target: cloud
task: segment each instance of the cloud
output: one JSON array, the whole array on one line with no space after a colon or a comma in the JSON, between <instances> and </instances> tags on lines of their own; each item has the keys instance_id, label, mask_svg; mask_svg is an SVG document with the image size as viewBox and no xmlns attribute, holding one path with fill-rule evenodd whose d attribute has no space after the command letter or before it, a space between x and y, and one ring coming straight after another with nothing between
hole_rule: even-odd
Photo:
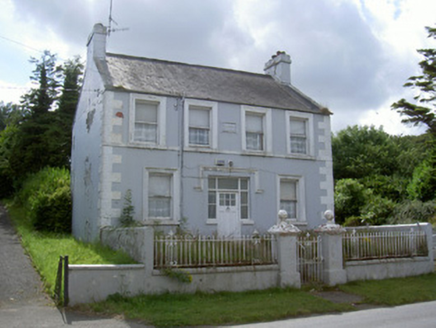
<instances>
[{"instance_id":1,"label":"cloud","mask_svg":"<svg viewBox=\"0 0 436 328\"><path fill-rule=\"evenodd\" d=\"M363 122L377 122L377 117L372 114L383 110L385 120L389 115L390 99L397 100L408 94L402 86L408 77L417 73L419 57L415 50L423 45L435 46L426 38L425 25L432 25L436 8L435 0L321 0L314 1L300 0L210 0L206 1L194 0L113 0L113 17L118 24L113 23L112 27L130 29L112 33L108 41L108 50L112 52L262 73L264 64L276 50L284 50L292 56L292 84L320 103L330 108L335 114L332 119L335 130ZM83 0L65 1L41 0L37 1L19 0L8 0L4 14L0 13L0 28L14 38L34 48L51 50L63 59L70 58L77 54L85 55L87 38L94 24L100 21L107 26L110 1ZM6 49L7 61L28 60L22 54ZM13 7L13 18L9 16Z\"/></svg>"}]
</instances>

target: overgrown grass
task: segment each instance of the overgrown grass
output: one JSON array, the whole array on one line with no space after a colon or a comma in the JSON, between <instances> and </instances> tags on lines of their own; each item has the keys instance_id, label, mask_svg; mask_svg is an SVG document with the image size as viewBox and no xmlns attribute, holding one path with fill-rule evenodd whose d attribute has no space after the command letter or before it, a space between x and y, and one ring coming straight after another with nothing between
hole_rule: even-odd
<instances>
[{"instance_id":1,"label":"overgrown grass","mask_svg":"<svg viewBox=\"0 0 436 328\"><path fill-rule=\"evenodd\" d=\"M11 219L21 238L22 244L32 259L34 266L41 276L45 285L47 292L52 295L54 290L58 262L60 256L69 255L69 264L124 264L135 263L128 255L122 252L113 250L98 244L88 244L75 240L70 234L59 234L44 232L35 232L30 221L26 215L24 209L9 202L6 202Z\"/></svg>"},{"instance_id":2,"label":"overgrown grass","mask_svg":"<svg viewBox=\"0 0 436 328\"><path fill-rule=\"evenodd\" d=\"M348 304L336 304L297 289L272 289L268 290L233 293L225 292L210 294L204 293L184 294L145 295L128 298L118 295L112 295L104 302L82 305L78 308L87 311L92 311L103 314L122 314L129 319L137 319L148 324L161 327L237 324L278 320L296 316L334 312L350 311L354 308Z\"/></svg>"},{"instance_id":3,"label":"overgrown grass","mask_svg":"<svg viewBox=\"0 0 436 328\"><path fill-rule=\"evenodd\" d=\"M363 303L393 306L418 302L429 301L436 300L436 273L430 273L432 274L411 277L382 280L361 281L353 282L339 286L342 291L359 295L364 298Z\"/></svg>"}]
</instances>

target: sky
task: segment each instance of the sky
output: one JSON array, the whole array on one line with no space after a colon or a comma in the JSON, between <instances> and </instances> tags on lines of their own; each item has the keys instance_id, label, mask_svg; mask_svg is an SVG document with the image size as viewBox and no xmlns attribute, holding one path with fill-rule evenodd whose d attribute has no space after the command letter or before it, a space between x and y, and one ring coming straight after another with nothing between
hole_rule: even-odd
<instances>
[{"instance_id":1,"label":"sky","mask_svg":"<svg viewBox=\"0 0 436 328\"><path fill-rule=\"evenodd\" d=\"M418 62L423 59L415 50L425 48L436 48L436 40L429 39L425 26L436 26L436 0L182 0L112 0L112 28L120 28L109 35L107 48L109 52L259 73L263 73L264 64L278 51L286 51L291 57L291 84L332 112L332 129L335 133L351 125L373 125L391 134L404 135L424 133L425 127L411 127L402 123L399 115L390 106L401 98L412 99L414 91L403 87L409 77L420 73ZM40 57L44 49L58 55L59 63L78 55L86 61L86 42L95 23L108 25L111 0L0 0L0 101L18 103L21 95L32 86L30 79L34 67L28 62L31 57Z\"/></svg>"}]
</instances>

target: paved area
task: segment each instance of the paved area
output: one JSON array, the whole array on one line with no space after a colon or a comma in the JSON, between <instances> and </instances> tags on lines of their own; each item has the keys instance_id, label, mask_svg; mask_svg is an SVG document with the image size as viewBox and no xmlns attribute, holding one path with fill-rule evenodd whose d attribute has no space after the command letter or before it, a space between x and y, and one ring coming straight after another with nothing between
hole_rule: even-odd
<instances>
[{"instance_id":1,"label":"paved area","mask_svg":"<svg viewBox=\"0 0 436 328\"><path fill-rule=\"evenodd\" d=\"M84 315L71 312L64 312L62 308L58 309L53 302L43 291L43 286L39 276L35 271L28 256L25 253L16 234L14 229L11 224L5 208L0 203L0 327L16 328L27 327L35 327L54 328L66 326L70 326L83 328L88 327L121 328L125 327L136 328L146 327L146 326L131 322L127 322L121 319L105 318Z\"/></svg>"}]
</instances>

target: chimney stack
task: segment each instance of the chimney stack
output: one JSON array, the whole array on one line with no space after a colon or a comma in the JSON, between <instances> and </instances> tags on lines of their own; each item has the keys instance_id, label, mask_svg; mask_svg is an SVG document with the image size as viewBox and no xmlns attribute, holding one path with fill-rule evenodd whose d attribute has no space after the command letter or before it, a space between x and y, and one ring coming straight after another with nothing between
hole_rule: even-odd
<instances>
[{"instance_id":1,"label":"chimney stack","mask_svg":"<svg viewBox=\"0 0 436 328\"><path fill-rule=\"evenodd\" d=\"M88 49L88 55L87 53L88 61L94 59L105 59L106 55L107 28L100 23L94 24L93 30L90 36L89 36L87 45Z\"/></svg>"},{"instance_id":2,"label":"chimney stack","mask_svg":"<svg viewBox=\"0 0 436 328\"><path fill-rule=\"evenodd\" d=\"M290 56L283 51L278 51L265 65L264 70L265 74L272 76L276 80L284 84L291 85L291 72L290 70L291 60Z\"/></svg>"}]
</instances>

